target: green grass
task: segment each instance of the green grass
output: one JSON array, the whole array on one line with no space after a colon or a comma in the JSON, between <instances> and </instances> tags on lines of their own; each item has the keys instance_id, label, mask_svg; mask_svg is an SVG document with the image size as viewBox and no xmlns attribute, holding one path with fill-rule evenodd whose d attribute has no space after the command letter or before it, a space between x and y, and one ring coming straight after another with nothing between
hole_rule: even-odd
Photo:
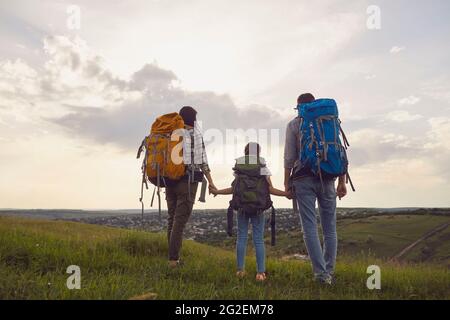
<instances>
[{"instance_id":1,"label":"green grass","mask_svg":"<svg viewBox=\"0 0 450 320\"><path fill-rule=\"evenodd\" d=\"M175 270L168 270L166 261L167 243L163 235L68 222L35 220L0 217L0 299L128 299L134 296L152 292L157 294L158 299L450 299L450 275L448 269L430 265L396 265L367 257L343 257L337 263L337 283L332 287L323 287L313 282L309 263L297 261L282 261L269 257L267 265L270 276L266 283L254 282L255 259L249 256L247 262L248 277L242 280L235 278L235 259L234 252L185 240L183 251L184 266ZM372 263L381 266L382 290L369 291L366 287L366 267ZM66 286L66 268L73 264L81 266L81 290L68 290Z\"/></svg>"}]
</instances>

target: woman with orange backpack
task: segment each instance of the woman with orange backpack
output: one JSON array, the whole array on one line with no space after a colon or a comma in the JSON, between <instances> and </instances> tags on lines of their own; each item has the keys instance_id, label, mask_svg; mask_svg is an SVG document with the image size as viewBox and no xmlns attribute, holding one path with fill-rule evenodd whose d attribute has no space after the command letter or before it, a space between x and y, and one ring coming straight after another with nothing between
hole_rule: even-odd
<instances>
[{"instance_id":1,"label":"woman with orange backpack","mask_svg":"<svg viewBox=\"0 0 450 320\"><path fill-rule=\"evenodd\" d=\"M144 139L138 153L138 158L145 147L145 156L142 167L143 175L143 187L149 181L154 184L157 191L158 198L160 198L160 188L166 188L166 199L168 211L168 221L167 234L169 249L169 267L177 267L180 263L180 254L184 229L191 215L195 201L198 184L206 178L211 188L215 189L208 164L204 142L201 132L196 126L196 119L197 111L189 106L185 106L177 113L171 113L158 117L152 126L150 135Z\"/></svg>"}]
</instances>

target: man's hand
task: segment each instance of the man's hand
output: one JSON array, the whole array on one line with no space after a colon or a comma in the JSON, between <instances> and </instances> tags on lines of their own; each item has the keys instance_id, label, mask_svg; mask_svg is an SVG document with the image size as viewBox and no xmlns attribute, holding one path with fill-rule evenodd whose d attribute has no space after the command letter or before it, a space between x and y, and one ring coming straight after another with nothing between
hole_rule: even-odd
<instances>
[{"instance_id":1,"label":"man's hand","mask_svg":"<svg viewBox=\"0 0 450 320\"><path fill-rule=\"evenodd\" d=\"M347 190L346 186L345 181L339 181L336 191L336 194L339 199L340 200L347 195Z\"/></svg>"},{"instance_id":2,"label":"man's hand","mask_svg":"<svg viewBox=\"0 0 450 320\"><path fill-rule=\"evenodd\" d=\"M284 171L284 186L286 194L289 194L289 196L286 196L290 199L292 199L292 189L290 183L290 179L292 169L289 168L285 168Z\"/></svg>"},{"instance_id":3,"label":"man's hand","mask_svg":"<svg viewBox=\"0 0 450 320\"><path fill-rule=\"evenodd\" d=\"M290 183L285 183L284 185L285 197L289 199L290 200L291 200L293 196L292 195L292 189L290 185L288 184Z\"/></svg>"}]
</instances>

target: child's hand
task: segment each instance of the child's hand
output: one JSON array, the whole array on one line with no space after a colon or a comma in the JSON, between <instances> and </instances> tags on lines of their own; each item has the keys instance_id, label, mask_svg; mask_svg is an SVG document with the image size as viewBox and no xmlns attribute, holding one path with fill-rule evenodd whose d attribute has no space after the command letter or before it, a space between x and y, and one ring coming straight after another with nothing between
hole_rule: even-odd
<instances>
[{"instance_id":1,"label":"child's hand","mask_svg":"<svg viewBox=\"0 0 450 320\"><path fill-rule=\"evenodd\" d=\"M293 198L292 193L292 189L287 190L289 191L285 191L285 197L290 200Z\"/></svg>"}]
</instances>

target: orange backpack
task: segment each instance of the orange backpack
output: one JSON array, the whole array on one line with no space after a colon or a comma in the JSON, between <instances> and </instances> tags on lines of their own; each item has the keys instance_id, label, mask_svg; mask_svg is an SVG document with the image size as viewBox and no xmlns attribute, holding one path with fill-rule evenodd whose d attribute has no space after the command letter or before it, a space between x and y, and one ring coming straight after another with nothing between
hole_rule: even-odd
<instances>
[{"instance_id":1,"label":"orange backpack","mask_svg":"<svg viewBox=\"0 0 450 320\"><path fill-rule=\"evenodd\" d=\"M142 201L143 197L143 189L144 185L148 189L147 180L156 186L158 198L160 200L160 188L165 187L169 184L182 178L185 174L185 166L183 162L182 147L182 131L184 128L184 122L181 116L177 113L170 113L158 117L152 125L150 135L144 138L138 151L137 158L139 159L145 148L145 155L142 165L142 175L141 196L140 200L142 205L142 213L144 205ZM152 197L152 205L153 202L155 191Z\"/></svg>"}]
</instances>

